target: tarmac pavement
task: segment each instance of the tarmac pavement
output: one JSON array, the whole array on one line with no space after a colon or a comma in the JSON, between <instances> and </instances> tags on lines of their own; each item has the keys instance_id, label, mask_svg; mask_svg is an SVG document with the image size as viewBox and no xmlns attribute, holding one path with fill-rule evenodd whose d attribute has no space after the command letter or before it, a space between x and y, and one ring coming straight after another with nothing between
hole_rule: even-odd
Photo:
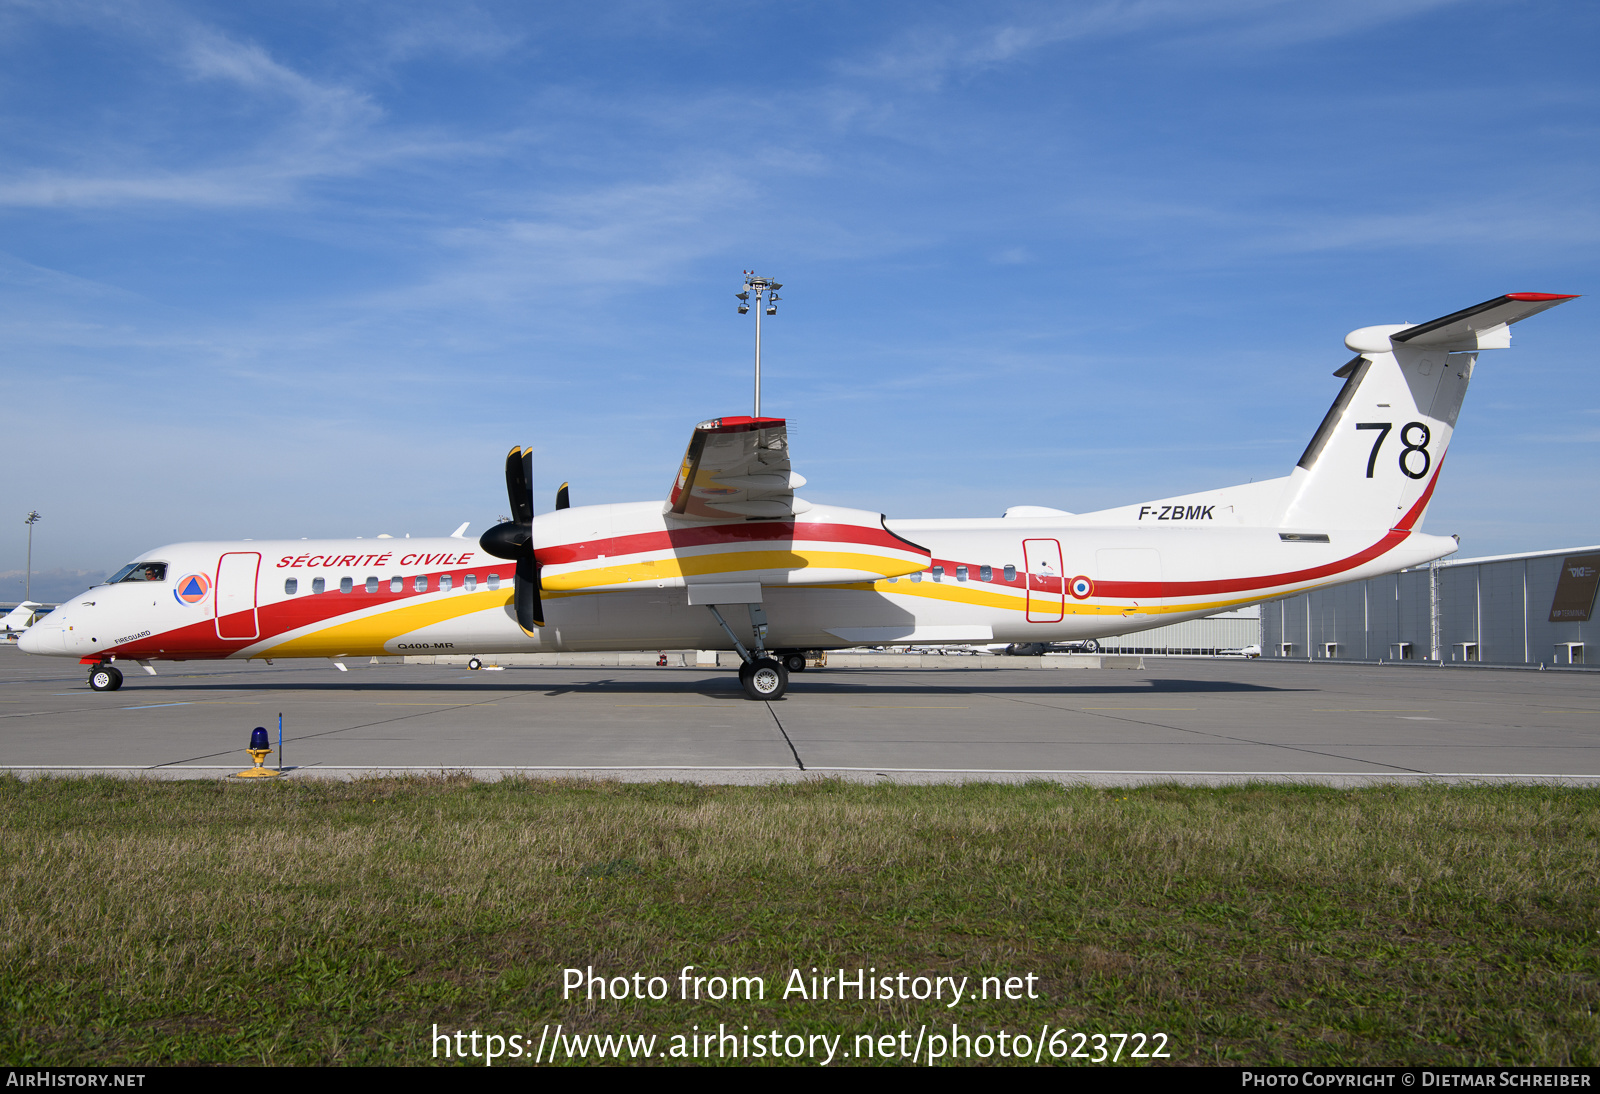
<instances>
[{"instance_id":1,"label":"tarmac pavement","mask_svg":"<svg viewBox=\"0 0 1600 1094\"><path fill-rule=\"evenodd\" d=\"M327 661L158 663L155 678L125 664L126 685L115 693L91 692L81 666L0 647L0 769L25 775L107 773L145 777L217 778L250 765L243 751L253 726L267 726L277 748L277 715L284 715L284 765L293 777L347 777L384 772L468 772L487 779L515 774L746 783L829 776L906 782L1045 779L1113 785L1153 782L1305 781L1341 785L1423 780L1600 783L1600 674L1146 657L1141 668L1088 668L1065 673L971 666L952 656L950 668L825 668L794 675L784 700L751 702L730 668L540 666L477 672L452 664L362 664L340 673Z\"/></svg>"}]
</instances>

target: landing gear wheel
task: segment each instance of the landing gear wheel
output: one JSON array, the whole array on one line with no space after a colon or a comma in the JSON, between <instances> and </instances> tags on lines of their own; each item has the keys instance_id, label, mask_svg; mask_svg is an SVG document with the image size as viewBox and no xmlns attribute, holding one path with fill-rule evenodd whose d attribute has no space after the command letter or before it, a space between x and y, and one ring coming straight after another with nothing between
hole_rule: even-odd
<instances>
[{"instance_id":1,"label":"landing gear wheel","mask_svg":"<svg viewBox=\"0 0 1600 1094\"><path fill-rule=\"evenodd\" d=\"M797 653L792 653L782 657L782 664L789 673L796 673L805 671L807 666L805 655Z\"/></svg>"},{"instance_id":2,"label":"landing gear wheel","mask_svg":"<svg viewBox=\"0 0 1600 1094\"><path fill-rule=\"evenodd\" d=\"M1100 649L1100 645L1097 640L1090 639L1083 642L1082 647L1083 652L1090 654L1098 653Z\"/></svg>"},{"instance_id":3,"label":"landing gear wheel","mask_svg":"<svg viewBox=\"0 0 1600 1094\"><path fill-rule=\"evenodd\" d=\"M482 668L482 662L477 656L469 659L467 666L470 670L478 670Z\"/></svg>"},{"instance_id":4,"label":"landing gear wheel","mask_svg":"<svg viewBox=\"0 0 1600 1094\"><path fill-rule=\"evenodd\" d=\"M740 678L748 697L758 700L774 700L782 697L787 687L788 679L788 671L778 661L768 658L761 658L741 668Z\"/></svg>"},{"instance_id":5,"label":"landing gear wheel","mask_svg":"<svg viewBox=\"0 0 1600 1094\"><path fill-rule=\"evenodd\" d=\"M89 679L90 687L96 691L116 691L123 685L123 676L119 670L112 666L105 665L95 668L90 674Z\"/></svg>"}]
</instances>

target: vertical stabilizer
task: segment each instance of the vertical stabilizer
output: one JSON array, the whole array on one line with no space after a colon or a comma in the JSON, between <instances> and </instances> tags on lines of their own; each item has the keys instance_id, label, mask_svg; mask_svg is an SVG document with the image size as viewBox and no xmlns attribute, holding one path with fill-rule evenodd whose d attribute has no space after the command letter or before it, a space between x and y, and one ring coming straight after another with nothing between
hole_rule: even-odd
<instances>
[{"instance_id":1,"label":"vertical stabilizer","mask_svg":"<svg viewBox=\"0 0 1600 1094\"><path fill-rule=\"evenodd\" d=\"M1480 350L1509 347L1509 325L1574 297L1522 292L1500 297L1425 324L1366 327L1349 334L1345 344L1359 354L1335 373L1346 382L1289 479L1280 526L1299 530L1418 528L1438 477Z\"/></svg>"}]
</instances>

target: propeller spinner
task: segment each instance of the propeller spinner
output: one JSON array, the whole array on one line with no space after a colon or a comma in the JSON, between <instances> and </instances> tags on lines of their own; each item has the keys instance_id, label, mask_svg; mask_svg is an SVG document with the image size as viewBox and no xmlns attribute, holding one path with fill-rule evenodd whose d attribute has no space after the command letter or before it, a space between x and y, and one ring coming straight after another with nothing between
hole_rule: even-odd
<instances>
[{"instance_id":1,"label":"propeller spinner","mask_svg":"<svg viewBox=\"0 0 1600 1094\"><path fill-rule=\"evenodd\" d=\"M484 533L479 542L483 550L496 557L515 561L514 608L519 626L529 635L535 634L534 628L544 626L539 574L532 539L533 504L531 488L532 478L532 452L518 446L509 451L506 461L506 481L513 519L496 525Z\"/></svg>"}]
</instances>

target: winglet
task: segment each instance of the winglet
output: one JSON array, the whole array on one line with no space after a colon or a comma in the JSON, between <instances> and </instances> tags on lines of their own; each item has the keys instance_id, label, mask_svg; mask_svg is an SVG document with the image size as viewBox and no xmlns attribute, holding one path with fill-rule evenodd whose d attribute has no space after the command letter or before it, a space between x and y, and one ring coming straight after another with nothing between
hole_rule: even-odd
<instances>
[{"instance_id":1,"label":"winglet","mask_svg":"<svg viewBox=\"0 0 1600 1094\"><path fill-rule=\"evenodd\" d=\"M464 538L464 534L471 522L464 522L451 534L450 538Z\"/></svg>"}]
</instances>

